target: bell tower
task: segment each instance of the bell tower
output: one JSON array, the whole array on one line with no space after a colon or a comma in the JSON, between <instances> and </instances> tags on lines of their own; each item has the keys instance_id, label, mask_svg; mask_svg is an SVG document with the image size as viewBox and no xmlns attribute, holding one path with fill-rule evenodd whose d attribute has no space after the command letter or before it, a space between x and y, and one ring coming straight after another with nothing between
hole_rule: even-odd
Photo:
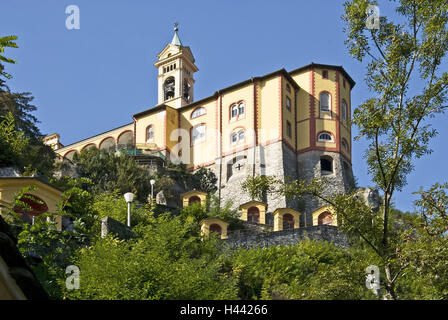
<instances>
[{"instance_id":1,"label":"bell tower","mask_svg":"<svg viewBox=\"0 0 448 320\"><path fill-rule=\"evenodd\" d=\"M158 61L154 64L158 71L158 104L165 104L177 109L192 102L194 98L194 81L193 74L199 70L194 64L195 60L189 47L183 46L178 35L178 23L174 23L174 35L171 43L167 45L157 57Z\"/></svg>"}]
</instances>

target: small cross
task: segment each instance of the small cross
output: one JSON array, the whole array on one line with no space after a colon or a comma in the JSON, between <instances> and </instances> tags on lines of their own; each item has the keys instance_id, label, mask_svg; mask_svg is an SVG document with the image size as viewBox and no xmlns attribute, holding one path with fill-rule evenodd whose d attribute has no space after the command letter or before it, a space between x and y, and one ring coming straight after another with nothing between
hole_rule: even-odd
<instances>
[{"instance_id":1,"label":"small cross","mask_svg":"<svg viewBox=\"0 0 448 320\"><path fill-rule=\"evenodd\" d=\"M178 22L175 22L174 25L175 29L174 27L174 31L178 31L178 24L179 26Z\"/></svg>"},{"instance_id":2,"label":"small cross","mask_svg":"<svg viewBox=\"0 0 448 320\"><path fill-rule=\"evenodd\" d=\"M239 170L244 166L240 164L239 164L235 167Z\"/></svg>"}]
</instances>

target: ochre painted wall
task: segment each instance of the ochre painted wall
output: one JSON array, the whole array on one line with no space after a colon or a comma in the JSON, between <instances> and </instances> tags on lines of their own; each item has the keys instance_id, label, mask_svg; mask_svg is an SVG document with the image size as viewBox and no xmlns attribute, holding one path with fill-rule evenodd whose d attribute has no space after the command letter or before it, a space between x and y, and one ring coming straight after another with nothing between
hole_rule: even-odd
<instances>
[{"instance_id":1,"label":"ochre painted wall","mask_svg":"<svg viewBox=\"0 0 448 320\"><path fill-rule=\"evenodd\" d=\"M10 178L0 178L0 205L6 205L12 202L15 195L19 193L23 188L33 186L37 188L36 190L32 190L27 192L38 197L45 202L48 208L48 212L52 213L56 213L58 211L57 207L57 203L61 200L62 191L48 185L36 179L31 177L27 178L23 177L14 177Z\"/></svg>"},{"instance_id":2,"label":"ochre painted wall","mask_svg":"<svg viewBox=\"0 0 448 320\"><path fill-rule=\"evenodd\" d=\"M257 96L258 124L258 142L262 144L266 144L272 141L276 141L281 138L281 112L280 114L281 96L280 77L277 76L269 79L258 81L257 86L258 92Z\"/></svg>"},{"instance_id":3,"label":"ochre painted wall","mask_svg":"<svg viewBox=\"0 0 448 320\"><path fill-rule=\"evenodd\" d=\"M311 67L292 73L290 78L281 73L277 73L247 81L239 85L220 91L199 103L177 109L167 106L139 117L135 123L135 136L137 147L146 143L146 128L152 124L154 129L154 138L149 145L160 150L168 150L174 156L180 156L190 170L202 165L211 165L219 158L251 147L256 143L264 145L282 140L294 151L303 152L314 148L331 151L340 151L349 162L351 158L351 134L350 129L345 122L339 123L340 113L343 99L348 104L347 117L351 116L350 84L339 69L327 69L328 79L323 78L323 68ZM98 147L100 142L107 137L112 137L116 141L119 135L128 130L134 131L134 123L127 125L57 150L61 156L72 150L80 151L83 147L92 144ZM206 130L206 139L191 146L191 127L204 123ZM320 93L326 91L331 96L329 113L321 113L319 106ZM245 105L244 116L237 119L231 119L230 109L231 105L243 101ZM245 129L245 140L237 143L231 143L231 134ZM318 142L318 134L324 131L330 133L333 138L333 142ZM205 108L206 113L191 120L191 112L200 107ZM341 148L342 138L346 141L349 151ZM286 108L287 96L291 101L291 111ZM181 142L178 139L178 128L183 129ZM290 80L292 78L300 88L296 91ZM291 137L287 133L287 123L291 124ZM286 84L290 84L291 92L286 91Z\"/></svg>"}]
</instances>

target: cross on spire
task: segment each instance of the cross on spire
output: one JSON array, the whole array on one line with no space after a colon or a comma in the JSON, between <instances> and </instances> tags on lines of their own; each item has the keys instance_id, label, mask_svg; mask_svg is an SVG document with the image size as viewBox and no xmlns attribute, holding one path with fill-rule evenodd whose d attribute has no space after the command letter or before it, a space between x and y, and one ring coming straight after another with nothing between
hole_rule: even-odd
<instances>
[{"instance_id":1,"label":"cross on spire","mask_svg":"<svg viewBox=\"0 0 448 320\"><path fill-rule=\"evenodd\" d=\"M172 45L181 46L182 46L182 44L180 40L177 31L178 33L178 24L179 26L178 22L175 22L174 25L174 36L171 42Z\"/></svg>"}]
</instances>

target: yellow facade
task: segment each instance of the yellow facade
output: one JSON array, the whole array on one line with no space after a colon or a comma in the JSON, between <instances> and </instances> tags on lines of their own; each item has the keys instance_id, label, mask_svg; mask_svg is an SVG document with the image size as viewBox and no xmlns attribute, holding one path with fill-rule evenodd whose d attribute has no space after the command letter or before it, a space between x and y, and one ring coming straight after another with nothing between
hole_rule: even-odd
<instances>
[{"instance_id":1,"label":"yellow facade","mask_svg":"<svg viewBox=\"0 0 448 320\"><path fill-rule=\"evenodd\" d=\"M293 218L293 227L294 229L299 228L300 223L300 219L301 213L293 209L289 208L279 208L274 211L274 227L273 231L279 231L284 230L283 227L284 218L287 214L292 216Z\"/></svg>"},{"instance_id":2,"label":"yellow facade","mask_svg":"<svg viewBox=\"0 0 448 320\"><path fill-rule=\"evenodd\" d=\"M201 231L204 236L208 236L209 235L211 230L213 231L214 230L220 233L221 240L222 239L227 239L228 237L227 230L229 223L228 223L221 219L217 217L213 218L207 218L201 221L200 223ZM215 226L219 226L219 228L213 229L213 227L217 227Z\"/></svg>"},{"instance_id":3,"label":"yellow facade","mask_svg":"<svg viewBox=\"0 0 448 320\"><path fill-rule=\"evenodd\" d=\"M241 220L246 221L248 221L248 215L249 211L255 208L256 211L258 211L259 216L259 219L258 223L263 224L267 223L266 222L266 211L267 205L264 203L257 201L250 201L248 202L240 205L239 208L241 211Z\"/></svg>"},{"instance_id":4,"label":"yellow facade","mask_svg":"<svg viewBox=\"0 0 448 320\"><path fill-rule=\"evenodd\" d=\"M191 50L181 44L176 28L172 42L160 52L155 63L158 73L158 103L154 107L132 115L133 122L120 127L60 148L59 136L55 135L47 139L61 159L72 159L75 153L91 147L107 149L110 153L124 144L119 139L126 137L126 148L130 155L146 155L161 154L165 161L185 163L188 170L194 170L200 166L213 166L230 155L237 154L256 146L266 146L280 141L297 155L312 150L335 152L339 153L345 158L347 163L351 166L351 131L350 126L351 104L350 93L355 83L341 66L325 65L313 63L289 72L283 69L258 77L254 77L222 89L203 99L194 101L194 73L198 71ZM329 97L329 111L321 111L321 93L327 93ZM346 116L344 120L341 112L342 105L346 106ZM332 139L320 139L320 133ZM233 106L238 106L236 114ZM133 153L128 149L134 149Z\"/></svg>"},{"instance_id":5,"label":"yellow facade","mask_svg":"<svg viewBox=\"0 0 448 320\"><path fill-rule=\"evenodd\" d=\"M0 178L0 208L5 207L14 200L14 196L20 192L24 188L32 186L37 188L33 190L27 192L27 193L35 196L42 200L47 205L49 213L57 213L57 203L61 200L61 196L62 192L54 187L35 178L31 177L9 177L7 178Z\"/></svg>"},{"instance_id":6,"label":"yellow facade","mask_svg":"<svg viewBox=\"0 0 448 320\"><path fill-rule=\"evenodd\" d=\"M327 224L335 226L337 226L337 215L333 208L329 206L325 206L316 210L312 213L313 226L316 226L320 224ZM320 223L320 221L319 221L323 214L325 214L328 213L331 218L331 223Z\"/></svg>"},{"instance_id":7,"label":"yellow facade","mask_svg":"<svg viewBox=\"0 0 448 320\"><path fill-rule=\"evenodd\" d=\"M182 202L184 208L188 206L193 202L200 202L203 207L207 205L206 204L207 193L202 192L197 190L193 190L180 195Z\"/></svg>"},{"instance_id":8,"label":"yellow facade","mask_svg":"<svg viewBox=\"0 0 448 320\"><path fill-rule=\"evenodd\" d=\"M134 122L121 127L55 150L61 158L72 158L74 153L89 147L101 148L104 141L113 142L118 146L120 137L125 133L129 136L133 135L133 143L136 148L156 150L171 156L171 160L177 158L191 169L215 163L217 158L249 148L255 145L267 145L281 140L297 153L314 149L341 152L347 160L351 162L351 133L349 124L350 112L350 93L351 81L345 79L342 67L327 66L328 80L322 77L323 69L311 65L300 70L288 73L283 69L262 77L257 77L218 91L213 95L202 100L190 103L178 108L163 104L134 115ZM327 91L330 95L330 112L319 112L319 95ZM202 125L206 136L198 141L192 141L192 129ZM231 116L231 106L239 103L244 103L244 115L236 117ZM347 107L347 120L339 122L342 100ZM244 130L244 138L236 143L232 141L232 134ZM318 141L318 135L324 132L332 135L332 141ZM192 117L193 112L198 109L206 110L200 116ZM153 135L148 139L148 129L151 125ZM341 84L344 80L346 84L345 89ZM344 139L343 148L340 144Z\"/></svg>"}]
</instances>

